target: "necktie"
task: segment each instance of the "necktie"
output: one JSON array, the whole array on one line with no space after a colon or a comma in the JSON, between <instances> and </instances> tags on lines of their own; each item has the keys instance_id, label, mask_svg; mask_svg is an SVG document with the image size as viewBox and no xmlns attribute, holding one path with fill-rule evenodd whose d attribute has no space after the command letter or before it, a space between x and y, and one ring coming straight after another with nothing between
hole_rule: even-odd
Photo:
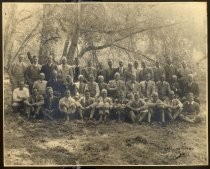
<instances>
[{"instance_id":1,"label":"necktie","mask_svg":"<svg viewBox=\"0 0 210 169\"><path fill-rule=\"evenodd\" d=\"M147 97L147 95L148 83L149 82L145 81L145 93Z\"/></svg>"}]
</instances>

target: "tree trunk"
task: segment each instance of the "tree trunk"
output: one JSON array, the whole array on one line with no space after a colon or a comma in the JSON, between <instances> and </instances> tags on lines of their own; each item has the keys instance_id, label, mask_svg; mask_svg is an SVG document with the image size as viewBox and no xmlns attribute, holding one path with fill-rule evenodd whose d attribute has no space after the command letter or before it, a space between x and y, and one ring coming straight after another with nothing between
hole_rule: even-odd
<instances>
[{"instance_id":1,"label":"tree trunk","mask_svg":"<svg viewBox=\"0 0 210 169\"><path fill-rule=\"evenodd\" d=\"M60 38L58 36L58 34L55 29L53 23L54 23L53 18L51 15L53 11L51 9L52 5L50 4L43 4L43 20L41 34L41 40L39 54L39 62L40 64L44 64L46 62L46 58L47 56L52 55L54 57L55 57L54 50L54 46L56 38Z\"/></svg>"}]
</instances>

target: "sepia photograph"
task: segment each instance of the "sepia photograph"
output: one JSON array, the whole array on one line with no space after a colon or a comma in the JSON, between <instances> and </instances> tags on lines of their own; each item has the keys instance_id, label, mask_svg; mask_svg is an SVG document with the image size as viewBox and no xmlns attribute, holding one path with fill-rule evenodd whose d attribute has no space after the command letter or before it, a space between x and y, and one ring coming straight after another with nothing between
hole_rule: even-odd
<instances>
[{"instance_id":1,"label":"sepia photograph","mask_svg":"<svg viewBox=\"0 0 210 169\"><path fill-rule=\"evenodd\" d=\"M81 2L77 3L2 3L2 7L3 81L3 146L4 166L74 166L79 168L84 166L207 166L209 158L208 151L208 101L207 30L207 2L140 2L136 3L120 2Z\"/></svg>"}]
</instances>

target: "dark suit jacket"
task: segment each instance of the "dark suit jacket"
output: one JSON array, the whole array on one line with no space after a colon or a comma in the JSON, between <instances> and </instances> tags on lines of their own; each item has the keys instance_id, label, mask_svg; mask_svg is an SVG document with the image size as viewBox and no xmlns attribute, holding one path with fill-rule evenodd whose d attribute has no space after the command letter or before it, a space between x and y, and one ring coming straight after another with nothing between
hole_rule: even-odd
<instances>
[{"instance_id":1,"label":"dark suit jacket","mask_svg":"<svg viewBox=\"0 0 210 169\"><path fill-rule=\"evenodd\" d=\"M58 70L56 65L52 64L51 65L50 67L48 64L45 64L44 66L43 64L40 72L45 74L45 80L48 81L49 81L49 80L52 76L53 69L54 70Z\"/></svg>"},{"instance_id":2,"label":"dark suit jacket","mask_svg":"<svg viewBox=\"0 0 210 169\"><path fill-rule=\"evenodd\" d=\"M51 101L51 102L50 104L50 99L47 97L44 98L44 103L43 108L50 110L58 110L59 108L59 98L55 96L54 95Z\"/></svg>"},{"instance_id":3,"label":"dark suit jacket","mask_svg":"<svg viewBox=\"0 0 210 169\"><path fill-rule=\"evenodd\" d=\"M192 82L192 83L189 87L189 83L186 84L184 90L184 96L188 96L186 95L190 92L194 94L194 96L199 97L199 86L196 82Z\"/></svg>"}]
</instances>

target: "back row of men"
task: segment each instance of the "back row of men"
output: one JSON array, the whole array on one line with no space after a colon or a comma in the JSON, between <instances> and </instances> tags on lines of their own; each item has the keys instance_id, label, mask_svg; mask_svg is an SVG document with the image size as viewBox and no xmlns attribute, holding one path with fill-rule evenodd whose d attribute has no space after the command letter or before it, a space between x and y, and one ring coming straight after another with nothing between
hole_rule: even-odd
<instances>
[{"instance_id":1,"label":"back row of men","mask_svg":"<svg viewBox=\"0 0 210 169\"><path fill-rule=\"evenodd\" d=\"M27 82L25 83L29 85L29 90L32 91L33 86L37 86L43 90L44 86L39 84L40 80L48 83L47 87L48 86L53 87L54 91L58 93L64 93L67 84L76 83L77 91L72 90L71 94L76 95L77 92L84 95L84 88L89 86L91 92L91 96L97 97L102 89L104 88L108 90L108 95L111 96L109 92L113 94L113 98L117 93L112 90L113 86L117 85L119 90L123 90L126 95L132 92L137 92L145 97L150 97L152 93L156 90L158 93L161 100L163 100L167 97L170 90L174 91L177 97L181 98L186 97L187 93L192 92L199 103L199 86L193 79L192 71L187 67L186 62L182 61L182 67L178 70L172 63L169 57L165 66L161 67L159 61L157 60L154 68L147 67L144 61L141 62L142 68L139 68L138 62L136 60L133 64L129 61L127 68L124 68L123 61L119 61L119 68L113 68L111 60L108 60L108 68L104 69L101 62L96 70L92 65L90 60L86 68L81 66L78 58L75 58L75 65L71 66L67 64L67 60L64 56L62 59L62 64L58 66L52 63L54 61L50 55L47 59L47 63L43 65L38 65L38 59L35 55L33 58L33 63L28 66L23 62L24 57L21 54L19 57L19 61L11 66L10 73L10 78L13 88L14 89L18 87L18 82L21 81ZM97 81L93 85L85 85L92 81ZM116 71L120 75L115 76ZM115 84L117 79L120 83Z\"/></svg>"},{"instance_id":2,"label":"back row of men","mask_svg":"<svg viewBox=\"0 0 210 169\"><path fill-rule=\"evenodd\" d=\"M91 108L90 118L92 118L96 108L99 112L101 122L103 115L106 120L107 111L113 108L113 101L116 109L118 109L115 105L121 105L118 112L117 114L128 111L123 108L129 109L128 117L133 121L135 116L135 112L139 112L143 113L139 120L142 121L148 112L148 104L150 108L154 106L154 103L147 104L156 97L156 102L158 98L158 105L166 102L163 107L169 109L174 109L165 105L174 106L174 102L178 105L180 113L182 103L189 101L189 96L196 100L193 110L198 113L199 101L199 88L197 83L193 81L193 76L189 68L188 69L185 62L182 63L182 67L178 71L172 64L170 58L164 68L160 66L158 61L156 61L156 65L153 69L146 66L145 62L142 62L142 68L138 69L138 62L129 63L127 68L123 68L123 62L120 60L118 68L113 68L111 59L108 62L109 68L104 70L102 64L98 64L100 68L96 69L92 66L90 61L88 61L88 66L83 68L80 66L78 57L75 60L75 66L69 66L65 57L62 58L62 64L58 66L52 63L52 57L48 56L47 63L42 66L38 64L38 58L34 55L32 64L27 66L23 62L23 56L19 55L19 63L15 63L11 68L10 73L10 79L14 90L13 93L13 107L16 108L22 105L28 113L35 112L35 115L39 114L40 108L46 107L42 111L44 115L52 119L52 112L55 116L59 106L59 111L65 115L68 114L65 118L69 119L69 114L75 114L71 112L77 111L83 120L82 113ZM165 122L164 111L161 110L161 116L162 122ZM27 93L27 89L23 85L26 83L29 87L30 97ZM54 103L53 95L58 100L59 104ZM174 99L180 99L181 102L176 100L170 103ZM127 103L123 101L126 97ZM128 106L132 103L134 107ZM169 115L172 120L174 117ZM193 121L188 119L187 121ZM119 115L120 120L121 115Z\"/></svg>"}]
</instances>

